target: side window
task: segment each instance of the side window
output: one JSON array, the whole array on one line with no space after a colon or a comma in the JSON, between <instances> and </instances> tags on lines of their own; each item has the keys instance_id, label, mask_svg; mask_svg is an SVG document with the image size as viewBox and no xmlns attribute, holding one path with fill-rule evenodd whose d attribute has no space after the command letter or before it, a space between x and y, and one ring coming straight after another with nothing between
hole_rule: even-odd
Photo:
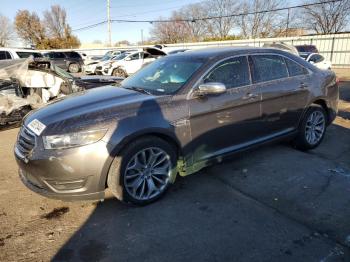
<instances>
[{"instance_id":1,"label":"side window","mask_svg":"<svg viewBox=\"0 0 350 262\"><path fill-rule=\"evenodd\" d=\"M253 78L253 82L255 83L273 80L284 78L289 76L288 75L287 67L284 61L283 57L275 55L254 55L252 56L251 56L253 64L252 73Z\"/></svg>"},{"instance_id":2,"label":"side window","mask_svg":"<svg viewBox=\"0 0 350 262\"><path fill-rule=\"evenodd\" d=\"M0 51L0 60L12 59L12 58L9 52L7 51Z\"/></svg>"},{"instance_id":3,"label":"side window","mask_svg":"<svg viewBox=\"0 0 350 262\"><path fill-rule=\"evenodd\" d=\"M59 52L55 52L54 54L53 52L53 57L57 59L61 59L66 57L65 56L64 54Z\"/></svg>"},{"instance_id":4,"label":"side window","mask_svg":"<svg viewBox=\"0 0 350 262\"><path fill-rule=\"evenodd\" d=\"M130 56L131 61L132 60L136 60L140 59L140 53L136 53L136 54Z\"/></svg>"},{"instance_id":5,"label":"side window","mask_svg":"<svg viewBox=\"0 0 350 262\"><path fill-rule=\"evenodd\" d=\"M288 68L289 74L289 76L293 76L304 75L308 73L307 69L306 69L300 65L295 62L291 60L286 58L285 60Z\"/></svg>"},{"instance_id":6,"label":"side window","mask_svg":"<svg viewBox=\"0 0 350 262\"><path fill-rule=\"evenodd\" d=\"M7 57L5 51L0 51L0 60L4 60L8 58Z\"/></svg>"},{"instance_id":7,"label":"side window","mask_svg":"<svg viewBox=\"0 0 350 262\"><path fill-rule=\"evenodd\" d=\"M226 88L231 88L243 86L250 84L250 80L249 69L246 55L241 57L232 58L224 61L217 65L204 79L204 83L215 82L219 82L225 84Z\"/></svg>"},{"instance_id":8,"label":"side window","mask_svg":"<svg viewBox=\"0 0 350 262\"><path fill-rule=\"evenodd\" d=\"M315 54L311 56L310 61L315 62L313 63L318 63L324 61L324 57L320 55L316 54Z\"/></svg>"}]
</instances>

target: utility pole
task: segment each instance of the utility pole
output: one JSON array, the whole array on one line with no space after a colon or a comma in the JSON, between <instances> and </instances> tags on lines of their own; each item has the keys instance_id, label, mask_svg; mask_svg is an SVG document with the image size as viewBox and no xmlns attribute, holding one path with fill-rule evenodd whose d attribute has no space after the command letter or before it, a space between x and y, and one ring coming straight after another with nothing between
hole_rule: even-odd
<instances>
[{"instance_id":1,"label":"utility pole","mask_svg":"<svg viewBox=\"0 0 350 262\"><path fill-rule=\"evenodd\" d=\"M111 33L111 26L110 11L110 0L107 0L107 16L108 32L108 44L110 48L112 46Z\"/></svg>"},{"instance_id":2,"label":"utility pole","mask_svg":"<svg viewBox=\"0 0 350 262\"><path fill-rule=\"evenodd\" d=\"M290 9L288 8L287 20L286 31L286 36L287 38L289 34L288 30L289 32L289 27L290 13Z\"/></svg>"},{"instance_id":3,"label":"utility pole","mask_svg":"<svg viewBox=\"0 0 350 262\"><path fill-rule=\"evenodd\" d=\"M141 42L142 46L144 42L143 33L143 29L141 29Z\"/></svg>"}]
</instances>

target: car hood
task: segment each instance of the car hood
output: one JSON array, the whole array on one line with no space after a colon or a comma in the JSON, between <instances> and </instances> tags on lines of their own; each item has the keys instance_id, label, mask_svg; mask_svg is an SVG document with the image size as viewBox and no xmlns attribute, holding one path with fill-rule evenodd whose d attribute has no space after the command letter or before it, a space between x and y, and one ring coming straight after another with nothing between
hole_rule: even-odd
<instances>
[{"instance_id":1,"label":"car hood","mask_svg":"<svg viewBox=\"0 0 350 262\"><path fill-rule=\"evenodd\" d=\"M106 86L74 94L58 100L50 104L43 108L33 111L25 118L24 123L27 127L32 120L36 119L43 123L46 127L42 134L45 135L65 133L74 132L88 128L90 129L95 126L99 128L115 123L119 119L124 118L135 113L140 105L144 102L150 100L155 100L154 96L140 93L135 91L113 86Z\"/></svg>"}]
</instances>

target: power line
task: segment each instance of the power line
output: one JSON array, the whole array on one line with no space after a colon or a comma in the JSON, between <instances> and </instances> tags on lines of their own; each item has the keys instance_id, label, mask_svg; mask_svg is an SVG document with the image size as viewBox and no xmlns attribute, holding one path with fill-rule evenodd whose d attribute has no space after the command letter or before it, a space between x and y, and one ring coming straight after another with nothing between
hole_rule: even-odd
<instances>
[{"instance_id":1,"label":"power line","mask_svg":"<svg viewBox=\"0 0 350 262\"><path fill-rule=\"evenodd\" d=\"M277 12L281 11L294 9L301 8L305 8L320 5L339 2L344 1L342 0L328 0L330 1L321 2L306 4L292 6L288 7L278 8L268 10L264 10L251 12L247 12L218 16L213 16L200 18L186 19L182 19L150 20L137 20L117 19L113 19L109 20L112 22L121 23L149 23L154 24L152 23L177 22L189 22L204 21L214 19L234 17L243 16L273 12ZM78 31L90 29L106 23L107 23L107 21L103 21L98 23L72 30L73 31Z\"/></svg>"}]
</instances>

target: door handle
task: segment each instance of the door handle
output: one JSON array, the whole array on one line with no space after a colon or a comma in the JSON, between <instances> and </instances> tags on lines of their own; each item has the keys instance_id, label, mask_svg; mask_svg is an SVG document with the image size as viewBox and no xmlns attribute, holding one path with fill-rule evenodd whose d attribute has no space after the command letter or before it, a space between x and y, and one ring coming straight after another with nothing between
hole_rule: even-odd
<instances>
[{"instance_id":1,"label":"door handle","mask_svg":"<svg viewBox=\"0 0 350 262\"><path fill-rule=\"evenodd\" d=\"M257 94L249 93L248 93L241 99L245 100L257 98L259 96Z\"/></svg>"}]
</instances>

